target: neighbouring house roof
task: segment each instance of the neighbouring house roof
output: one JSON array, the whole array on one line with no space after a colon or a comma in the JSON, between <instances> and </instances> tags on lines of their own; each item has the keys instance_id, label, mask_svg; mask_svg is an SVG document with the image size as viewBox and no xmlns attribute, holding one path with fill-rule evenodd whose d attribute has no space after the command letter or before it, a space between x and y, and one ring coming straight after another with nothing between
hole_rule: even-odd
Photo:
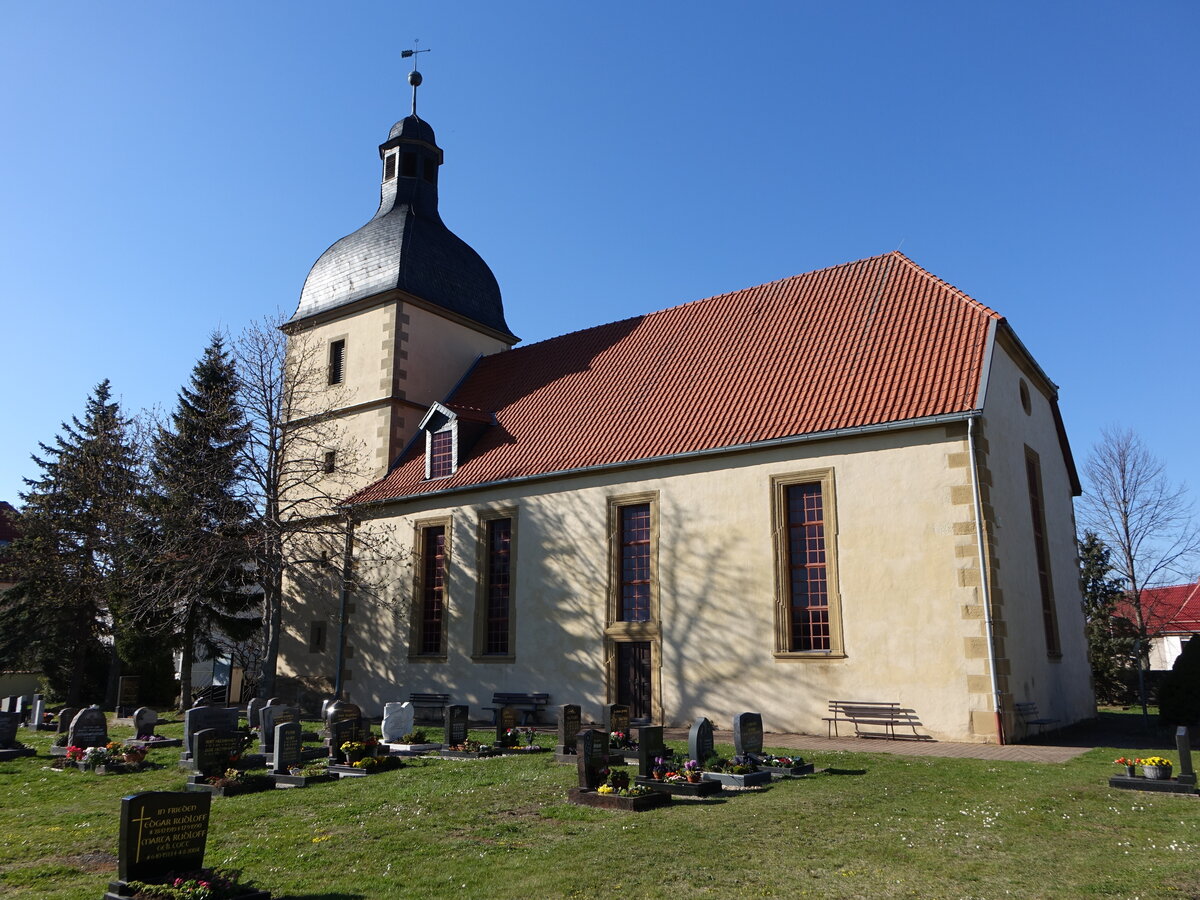
<instances>
[{"instance_id":1,"label":"neighbouring house roof","mask_svg":"<svg viewBox=\"0 0 1200 900\"><path fill-rule=\"evenodd\" d=\"M1187 634L1200 632L1200 580L1193 584L1166 586L1144 589L1141 593L1141 606L1149 635L1166 634ZM1136 622L1136 613L1127 599L1118 602L1114 615Z\"/></svg>"},{"instance_id":2,"label":"neighbouring house roof","mask_svg":"<svg viewBox=\"0 0 1200 900\"><path fill-rule=\"evenodd\" d=\"M510 480L759 444L767 441L972 412L978 406L992 323L1003 323L1001 315L923 269L897 251L591 328L481 358L445 404L451 408L488 411L496 420L464 451L453 477L425 481L423 442L413 441L385 478L350 497L347 504L369 503Z\"/></svg>"},{"instance_id":3,"label":"neighbouring house roof","mask_svg":"<svg viewBox=\"0 0 1200 900\"><path fill-rule=\"evenodd\" d=\"M17 531L15 525L17 514L17 510L9 503L5 501L0 501L0 544L11 543L17 536Z\"/></svg>"}]
</instances>

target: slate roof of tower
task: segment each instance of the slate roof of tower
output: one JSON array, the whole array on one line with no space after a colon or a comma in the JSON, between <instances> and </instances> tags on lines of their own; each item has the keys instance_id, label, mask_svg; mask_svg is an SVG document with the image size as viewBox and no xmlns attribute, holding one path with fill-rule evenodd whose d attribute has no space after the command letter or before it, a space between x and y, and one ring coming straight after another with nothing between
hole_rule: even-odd
<instances>
[{"instance_id":1,"label":"slate roof of tower","mask_svg":"<svg viewBox=\"0 0 1200 900\"><path fill-rule=\"evenodd\" d=\"M796 436L972 411L977 403L990 322L1001 316L895 252L572 333L482 358L447 401L447 406L489 411L496 420L464 454L453 477L424 480L424 442L415 441L386 477L349 498L349 503L372 502L455 488L744 445Z\"/></svg>"},{"instance_id":2,"label":"slate roof of tower","mask_svg":"<svg viewBox=\"0 0 1200 900\"><path fill-rule=\"evenodd\" d=\"M501 292L491 269L477 252L446 227L437 209L437 188L416 177L400 177L383 183L379 208L369 222L327 248L310 269L292 322L341 307L395 288L505 335L512 335L504 318ZM432 127L414 115L397 122L390 130L388 146L395 140L426 143L438 154Z\"/></svg>"}]
</instances>

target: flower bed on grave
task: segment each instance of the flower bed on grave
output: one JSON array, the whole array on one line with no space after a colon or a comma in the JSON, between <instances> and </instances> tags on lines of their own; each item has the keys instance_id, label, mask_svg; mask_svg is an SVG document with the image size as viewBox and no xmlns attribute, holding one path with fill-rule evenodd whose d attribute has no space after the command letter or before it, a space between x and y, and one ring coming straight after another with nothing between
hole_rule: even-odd
<instances>
[{"instance_id":1,"label":"flower bed on grave","mask_svg":"<svg viewBox=\"0 0 1200 900\"><path fill-rule=\"evenodd\" d=\"M638 812L670 804L671 794L657 791L640 784L631 784L629 774L623 770L604 769L601 773L605 780L593 792L579 787L568 790L568 800L572 803L600 808Z\"/></svg>"},{"instance_id":2,"label":"flower bed on grave","mask_svg":"<svg viewBox=\"0 0 1200 900\"><path fill-rule=\"evenodd\" d=\"M104 747L94 747L86 748L75 746L65 746L65 755L52 761L50 768L61 770L77 769L100 775L129 774L162 767L145 761L146 752L143 748L129 747L117 742L110 742Z\"/></svg>"},{"instance_id":3,"label":"flower bed on grave","mask_svg":"<svg viewBox=\"0 0 1200 900\"><path fill-rule=\"evenodd\" d=\"M155 734L149 734L147 735L139 735L138 737L126 739L123 743L127 746L141 746L147 749L183 747L183 740L179 738L169 738Z\"/></svg>"},{"instance_id":4,"label":"flower bed on grave","mask_svg":"<svg viewBox=\"0 0 1200 900\"><path fill-rule=\"evenodd\" d=\"M747 756L736 756L731 759L718 758L714 756L704 762L701 778L706 781L716 781L727 787L744 788L764 786L772 782L772 774L768 771L761 771L753 759Z\"/></svg>"},{"instance_id":5,"label":"flower bed on grave","mask_svg":"<svg viewBox=\"0 0 1200 900\"><path fill-rule=\"evenodd\" d=\"M718 781L703 781L700 764L695 759L686 759L678 754L671 757L656 757L650 776L639 776L635 783L650 790L680 796L691 796L696 797L709 796L720 792L722 786Z\"/></svg>"},{"instance_id":6,"label":"flower bed on grave","mask_svg":"<svg viewBox=\"0 0 1200 900\"><path fill-rule=\"evenodd\" d=\"M313 784L329 782L335 779L329 772L327 763L323 761L289 767L288 773L271 773L270 776L275 783L277 787L307 787Z\"/></svg>"},{"instance_id":7,"label":"flower bed on grave","mask_svg":"<svg viewBox=\"0 0 1200 900\"><path fill-rule=\"evenodd\" d=\"M388 755L381 756L365 756L352 762L348 761L344 764L331 764L327 766L327 773L332 776L341 777L362 777L396 770L406 766L402 759Z\"/></svg>"},{"instance_id":8,"label":"flower bed on grave","mask_svg":"<svg viewBox=\"0 0 1200 900\"><path fill-rule=\"evenodd\" d=\"M398 742L388 742L387 746L394 750L407 753L421 753L441 749L443 745L439 743L430 742L424 730L418 729L403 735Z\"/></svg>"},{"instance_id":9,"label":"flower bed on grave","mask_svg":"<svg viewBox=\"0 0 1200 900\"><path fill-rule=\"evenodd\" d=\"M760 771L765 771L779 777L797 777L812 774L815 770L815 765L806 762L800 757L768 755L756 759L757 766Z\"/></svg>"},{"instance_id":10,"label":"flower bed on grave","mask_svg":"<svg viewBox=\"0 0 1200 900\"><path fill-rule=\"evenodd\" d=\"M240 882L241 870L213 867L178 873L169 873L162 882L151 883L134 880L127 882L125 886L132 891L131 900L184 900L189 897L198 900L267 900L271 894L254 886L253 882Z\"/></svg>"},{"instance_id":11,"label":"flower bed on grave","mask_svg":"<svg viewBox=\"0 0 1200 900\"><path fill-rule=\"evenodd\" d=\"M433 751L435 755L448 758L469 758L474 759L496 757L505 754L503 749L471 740L467 740L460 744L451 745L445 749L438 751Z\"/></svg>"},{"instance_id":12,"label":"flower bed on grave","mask_svg":"<svg viewBox=\"0 0 1200 900\"><path fill-rule=\"evenodd\" d=\"M223 774L206 776L202 775L190 776L184 790L195 792L206 792L218 796L226 797L260 792L275 789L275 783L269 774L262 772L249 772L230 767Z\"/></svg>"}]
</instances>

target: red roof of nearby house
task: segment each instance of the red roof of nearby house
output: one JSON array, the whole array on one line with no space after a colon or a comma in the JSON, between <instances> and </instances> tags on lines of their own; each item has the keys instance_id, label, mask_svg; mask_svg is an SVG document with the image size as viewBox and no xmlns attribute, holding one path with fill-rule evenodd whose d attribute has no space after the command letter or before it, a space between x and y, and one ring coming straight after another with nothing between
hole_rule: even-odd
<instances>
[{"instance_id":1,"label":"red roof of nearby house","mask_svg":"<svg viewBox=\"0 0 1200 900\"><path fill-rule=\"evenodd\" d=\"M918 266L897 251L546 340L480 359L446 405L491 412L496 420L465 453L454 476L425 481L422 442L418 440L385 478L351 497L349 503L369 502L492 482L750 444L782 438L970 411L976 407L990 323L1000 315Z\"/></svg>"},{"instance_id":2,"label":"red roof of nearby house","mask_svg":"<svg viewBox=\"0 0 1200 900\"><path fill-rule=\"evenodd\" d=\"M1196 583L1145 589L1141 592L1141 606L1149 634L1175 634L1200 632L1200 580ZM1117 603L1114 614L1136 623L1135 611L1126 599Z\"/></svg>"},{"instance_id":3,"label":"red roof of nearby house","mask_svg":"<svg viewBox=\"0 0 1200 900\"><path fill-rule=\"evenodd\" d=\"M17 510L9 503L5 501L0 501L0 543L7 543L16 539L17 533L15 522L17 514Z\"/></svg>"}]
</instances>

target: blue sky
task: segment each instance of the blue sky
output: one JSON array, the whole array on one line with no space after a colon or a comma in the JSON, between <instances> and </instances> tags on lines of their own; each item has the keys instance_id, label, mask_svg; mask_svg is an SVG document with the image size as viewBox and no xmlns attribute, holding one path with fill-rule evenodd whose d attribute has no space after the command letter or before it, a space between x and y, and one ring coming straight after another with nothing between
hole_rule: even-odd
<instances>
[{"instance_id":1,"label":"blue sky","mask_svg":"<svg viewBox=\"0 0 1200 900\"><path fill-rule=\"evenodd\" d=\"M900 248L916 262L1002 313L1057 384L1069 436L1081 465L1104 425L1132 426L1178 479L1200 492L1195 366L1200 124L1196 103L1200 3L623 3L214 3L9 4L0 29L0 76L7 88L0 156L0 307L4 322L0 386L0 498L15 502L37 441L49 441L105 377L128 410L170 405L215 327L233 331L274 310L293 312L308 268L327 246L371 217L378 200L378 145L410 103L402 49L422 41L420 112L435 128L446 159L440 188L443 219L490 263L503 289L509 325L528 341Z\"/></svg>"}]
</instances>

